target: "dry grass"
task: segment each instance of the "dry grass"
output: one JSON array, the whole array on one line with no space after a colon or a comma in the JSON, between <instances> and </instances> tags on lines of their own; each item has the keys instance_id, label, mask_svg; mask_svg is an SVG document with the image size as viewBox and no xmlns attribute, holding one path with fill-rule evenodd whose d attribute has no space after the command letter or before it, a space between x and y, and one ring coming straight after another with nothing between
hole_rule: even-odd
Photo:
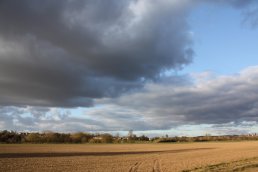
<instances>
[{"instance_id":1,"label":"dry grass","mask_svg":"<svg viewBox=\"0 0 258 172\"><path fill-rule=\"evenodd\" d=\"M88 144L84 145L62 144L55 144L51 145L47 144L37 145L24 144L18 145L0 145L0 171L97 171L101 172L105 171L130 172L139 171L148 172L185 171L192 171L196 172L203 171L257 171L258 163L258 142L252 141L247 142L230 142L208 143L168 144L126 144L122 145L118 144L102 145L92 145Z\"/></svg>"}]
</instances>

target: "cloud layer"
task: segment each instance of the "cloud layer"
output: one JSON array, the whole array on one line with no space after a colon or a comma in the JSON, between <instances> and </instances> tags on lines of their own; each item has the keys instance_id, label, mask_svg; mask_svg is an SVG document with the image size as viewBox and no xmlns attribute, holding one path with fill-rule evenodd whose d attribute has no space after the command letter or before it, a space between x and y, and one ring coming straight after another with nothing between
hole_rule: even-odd
<instances>
[{"instance_id":1,"label":"cloud layer","mask_svg":"<svg viewBox=\"0 0 258 172\"><path fill-rule=\"evenodd\" d=\"M0 105L64 106L92 106L92 98L116 96L133 88L141 87L144 81L157 79L162 72L172 69L178 69L191 62L193 54L191 47L191 40L186 19L191 3L185 0L181 2L163 0L158 2L145 0L136 1L132 0L118 1L114 0L108 1L99 0L73 1L66 0L54 2L50 0L42 1L38 0L32 1L26 0L22 2L3 0L0 6Z\"/></svg>"},{"instance_id":2,"label":"cloud layer","mask_svg":"<svg viewBox=\"0 0 258 172\"><path fill-rule=\"evenodd\" d=\"M43 1L38 0L32 1L28 0L16 1L2 0L0 6L0 105L5 106L9 105L20 106L24 105L66 107L92 106L92 99L96 98L117 96L132 89L142 87L146 81L158 79L162 73L168 70L177 70L190 63L194 54L190 29L187 23L187 16L196 5L203 2L214 3L214 1L166 0L155 1L143 0L126 0L122 1L112 0L108 1L100 0L72 1L68 0L58 1L47 0ZM233 0L229 1L219 0L215 4L229 4L234 7L246 9L246 21L250 21L255 25L256 19L257 1L249 0Z\"/></svg>"},{"instance_id":3,"label":"cloud layer","mask_svg":"<svg viewBox=\"0 0 258 172\"><path fill-rule=\"evenodd\" d=\"M113 99L98 100L98 104L103 104L103 107L87 113L93 117L97 115L104 119L111 121L112 119L123 128L123 126L129 127L131 125L127 122L123 122L121 118L131 122L133 121L138 122L142 121L142 125L137 125L139 130L160 129L167 129L186 124L194 125L205 124L223 124L232 122L236 123L240 123L244 121L258 121L258 91L257 86L258 82L258 67L251 67L241 71L238 75L228 76L218 76L205 73L194 75L192 84L186 85L157 84L147 84L143 91Z\"/></svg>"},{"instance_id":4,"label":"cloud layer","mask_svg":"<svg viewBox=\"0 0 258 172\"><path fill-rule=\"evenodd\" d=\"M183 80L180 84L172 84L169 82L156 83L148 84L140 91L124 95L117 98L96 99L97 107L85 109L82 116L75 117L68 112L61 110L50 108L37 108L33 107L21 108L9 107L1 108L2 122L0 126L3 130L6 127L19 126L20 130L29 129L34 130L37 128L41 130L82 131L86 131L90 130L97 131L117 131L133 129L141 131L148 130L163 130L174 129L186 125L197 125L208 124L222 132L226 130L225 128L234 128L234 132L238 128L244 127L246 128L255 126L258 119L258 92L257 88L258 82L258 66L245 69L236 75L228 76L218 76L208 73L201 73L190 76L192 83L185 83L185 77L177 78L178 81Z\"/></svg>"},{"instance_id":5,"label":"cloud layer","mask_svg":"<svg viewBox=\"0 0 258 172\"><path fill-rule=\"evenodd\" d=\"M248 124L256 125L258 109L257 83L258 67L249 68L233 76L218 76L207 73L198 74L191 76L175 76L165 77L164 73L179 69L192 62L194 54L191 30L187 22L188 15L197 5L205 3L213 5L227 5L243 11L243 21L251 23L251 26L256 27L258 22L258 1L254 0L195 0L161 0L157 1L143 0L125 0L121 1L113 0L91 0L77 1L65 0L61 1L43 0L27 0L19 1L1 0L0 5L0 129L30 130L79 131L88 130L101 131L110 130L114 131L134 129L139 130L164 130L182 126L186 124L191 125L209 124L224 130L224 125L229 124L242 126ZM83 117L76 117L60 107L92 107L95 103L96 107L87 109Z\"/></svg>"}]
</instances>

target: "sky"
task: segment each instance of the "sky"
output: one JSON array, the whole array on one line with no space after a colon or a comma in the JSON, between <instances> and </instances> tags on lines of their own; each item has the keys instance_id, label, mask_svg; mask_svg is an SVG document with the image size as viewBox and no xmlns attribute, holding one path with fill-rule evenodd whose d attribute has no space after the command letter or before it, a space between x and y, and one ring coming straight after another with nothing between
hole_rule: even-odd
<instances>
[{"instance_id":1,"label":"sky","mask_svg":"<svg viewBox=\"0 0 258 172\"><path fill-rule=\"evenodd\" d=\"M258 1L252 0L128 0L121 1L113 0L95 0L75 1L69 0L57 1L47 0L43 1L37 0L31 1L1 0L0 5L0 130L6 130L40 132L48 131L63 132L103 132L127 134L128 130L133 130L138 134L144 134L150 136L159 136L167 134L171 136L191 136L209 134L213 135L254 133L258 131L258 60L257 56L258 52Z\"/></svg>"}]
</instances>

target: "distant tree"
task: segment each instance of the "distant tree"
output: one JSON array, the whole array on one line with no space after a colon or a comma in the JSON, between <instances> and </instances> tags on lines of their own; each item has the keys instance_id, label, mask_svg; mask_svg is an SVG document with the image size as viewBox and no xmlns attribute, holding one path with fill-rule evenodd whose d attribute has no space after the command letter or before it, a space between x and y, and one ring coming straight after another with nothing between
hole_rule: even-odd
<instances>
[{"instance_id":1,"label":"distant tree","mask_svg":"<svg viewBox=\"0 0 258 172\"><path fill-rule=\"evenodd\" d=\"M39 133L29 133L25 138L26 142L36 143L40 143L41 142L41 138Z\"/></svg>"},{"instance_id":2,"label":"distant tree","mask_svg":"<svg viewBox=\"0 0 258 172\"><path fill-rule=\"evenodd\" d=\"M139 139L137 140L142 141L149 141L149 138L147 136L143 135L137 138Z\"/></svg>"},{"instance_id":3,"label":"distant tree","mask_svg":"<svg viewBox=\"0 0 258 172\"><path fill-rule=\"evenodd\" d=\"M70 135L70 138L73 143L85 143L89 142L89 140L93 138L93 135L87 133L79 132L78 133L74 133Z\"/></svg>"},{"instance_id":4,"label":"distant tree","mask_svg":"<svg viewBox=\"0 0 258 172\"><path fill-rule=\"evenodd\" d=\"M111 134L105 133L106 134L102 134L101 137L102 143L112 143L113 141L113 136Z\"/></svg>"},{"instance_id":5,"label":"distant tree","mask_svg":"<svg viewBox=\"0 0 258 172\"><path fill-rule=\"evenodd\" d=\"M20 135L17 133L13 131L9 131L6 130L2 131L0 133L0 143L21 143L21 135Z\"/></svg>"},{"instance_id":6,"label":"distant tree","mask_svg":"<svg viewBox=\"0 0 258 172\"><path fill-rule=\"evenodd\" d=\"M51 132L47 132L42 134L44 136L42 136L44 140L44 142L49 143L56 143L60 142L59 139L59 134L57 133Z\"/></svg>"}]
</instances>

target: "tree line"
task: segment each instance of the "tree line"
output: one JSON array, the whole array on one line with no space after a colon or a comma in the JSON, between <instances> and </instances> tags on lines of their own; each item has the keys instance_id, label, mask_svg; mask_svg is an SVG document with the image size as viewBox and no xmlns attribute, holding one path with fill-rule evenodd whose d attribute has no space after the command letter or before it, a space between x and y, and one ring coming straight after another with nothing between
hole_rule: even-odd
<instances>
[{"instance_id":1,"label":"tree line","mask_svg":"<svg viewBox=\"0 0 258 172\"><path fill-rule=\"evenodd\" d=\"M101 134L95 133L96 134L82 132L72 133L60 133L54 132L32 133L24 132L18 133L18 132L3 130L5 131L0 131L0 143L132 143L136 142L149 141L148 137L143 135L141 136L132 135L124 137L120 137L119 135L115 136L112 135L108 133Z\"/></svg>"},{"instance_id":2,"label":"tree line","mask_svg":"<svg viewBox=\"0 0 258 172\"><path fill-rule=\"evenodd\" d=\"M236 141L253 140L258 140L258 136L255 134L249 134L245 135L227 135L215 136L207 135L203 136L189 137L184 136L180 137L169 137L155 138L156 142L161 143L181 142L208 142L215 141L213 142L224 141Z\"/></svg>"},{"instance_id":3,"label":"tree line","mask_svg":"<svg viewBox=\"0 0 258 172\"><path fill-rule=\"evenodd\" d=\"M138 143L142 142L146 143L147 142L161 143L184 142L198 142L221 141L231 141L254 140L258 140L258 135L254 134L250 135L235 135L213 136L209 135L192 137L188 137L184 136L180 137L174 136L176 137L168 137L168 135L162 137L158 137L150 138L144 135L137 136L130 131L129 132L128 136L120 136L118 135L114 136L108 133L101 134L97 133L84 133L86 132L68 133L46 132L41 133L37 132L38 133L20 132L20 133L13 131L9 131L5 130L0 132L0 143Z\"/></svg>"}]
</instances>

